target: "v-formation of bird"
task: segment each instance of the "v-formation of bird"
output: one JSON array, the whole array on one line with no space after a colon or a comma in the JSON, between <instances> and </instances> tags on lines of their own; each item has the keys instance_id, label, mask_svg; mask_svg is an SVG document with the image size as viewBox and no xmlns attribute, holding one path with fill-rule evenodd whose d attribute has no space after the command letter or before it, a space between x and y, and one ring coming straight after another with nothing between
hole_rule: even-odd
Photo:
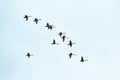
<instances>
[{"instance_id":1,"label":"v-formation of bird","mask_svg":"<svg viewBox=\"0 0 120 80\"><path fill-rule=\"evenodd\" d=\"M67 33L63 32L59 32L58 36L59 35L62 39L64 43L65 41L66 40L64 39L69 38L64 35ZM53 25L48 24L50 23L46 23L46 26L44 26L51 30L56 27ZM71 41L70 39L68 44L70 47L74 46L72 45L77 43ZM34 21L37 25L39 23L37 22L43 19L34 18L33 23ZM70 60L72 57L72 56L76 56L76 54L70 53L68 55ZM53 45L57 45L60 44L56 42L54 38L53 41L51 44ZM86 60L82 57L84 56L81 56L80 62L88 61L86 58ZM27 19L25 20L28 21L29 17L33 17L31 16L25 15L23 18ZM26 56L29 58L32 56L34 56L28 52Z\"/></svg>"}]
</instances>

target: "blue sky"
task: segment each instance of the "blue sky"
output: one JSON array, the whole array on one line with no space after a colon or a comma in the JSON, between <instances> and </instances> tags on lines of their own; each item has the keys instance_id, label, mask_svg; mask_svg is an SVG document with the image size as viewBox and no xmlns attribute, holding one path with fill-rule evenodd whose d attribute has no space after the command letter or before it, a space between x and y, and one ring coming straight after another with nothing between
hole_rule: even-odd
<instances>
[{"instance_id":1,"label":"blue sky","mask_svg":"<svg viewBox=\"0 0 120 80\"><path fill-rule=\"evenodd\" d=\"M120 31L120 10L119 0L84 0L86 1L80 0L1 0L0 3L0 19L0 37L1 35L0 42L1 46L0 47L0 80L120 80L119 73L120 75L120 62L119 64L120 58L119 59L120 53L120 37L119 39ZM57 34L61 31L65 32L69 39L68 38L64 44L61 40ZM57 27L51 31L44 27L48 21L49 22ZM78 43L71 48L67 46L68 40L71 40ZM23 18L25 14L33 16L27 23ZM83 56L89 60L88 62L82 63L79 62L81 56ZM33 21L35 17L44 19L36 25ZM51 45L52 39L56 39L60 44L55 46ZM71 60L68 59L68 55L71 51L76 54ZM27 52L29 52L34 55L34 56L29 59L25 56Z\"/></svg>"}]
</instances>

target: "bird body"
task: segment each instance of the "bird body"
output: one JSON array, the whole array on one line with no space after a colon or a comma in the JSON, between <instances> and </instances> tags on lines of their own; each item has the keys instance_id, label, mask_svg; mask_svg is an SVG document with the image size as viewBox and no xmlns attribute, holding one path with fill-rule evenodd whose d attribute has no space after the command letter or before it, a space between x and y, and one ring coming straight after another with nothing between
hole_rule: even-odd
<instances>
[{"instance_id":1,"label":"bird body","mask_svg":"<svg viewBox=\"0 0 120 80\"><path fill-rule=\"evenodd\" d=\"M86 59L85 61L82 55L81 58L80 62L89 61Z\"/></svg>"},{"instance_id":2,"label":"bird body","mask_svg":"<svg viewBox=\"0 0 120 80\"><path fill-rule=\"evenodd\" d=\"M28 20L28 18L33 16L24 15L26 16L22 17L26 19L27 22Z\"/></svg>"},{"instance_id":3,"label":"bird body","mask_svg":"<svg viewBox=\"0 0 120 80\"><path fill-rule=\"evenodd\" d=\"M53 45L58 44L60 43L56 43L55 39L53 39L53 44L52 42Z\"/></svg>"},{"instance_id":4,"label":"bird body","mask_svg":"<svg viewBox=\"0 0 120 80\"><path fill-rule=\"evenodd\" d=\"M35 22L37 25L38 23L38 21L43 19L38 19L36 18L32 21Z\"/></svg>"},{"instance_id":5,"label":"bird body","mask_svg":"<svg viewBox=\"0 0 120 80\"><path fill-rule=\"evenodd\" d=\"M65 38L69 38L64 35L60 38L62 38L64 43L65 39Z\"/></svg>"},{"instance_id":6,"label":"bird body","mask_svg":"<svg viewBox=\"0 0 120 80\"><path fill-rule=\"evenodd\" d=\"M67 34L65 33L59 32L59 34L57 34L61 37L63 34Z\"/></svg>"},{"instance_id":7,"label":"bird body","mask_svg":"<svg viewBox=\"0 0 120 80\"><path fill-rule=\"evenodd\" d=\"M73 55L77 56L75 54L71 53L69 55L68 53L69 56L69 58L70 60Z\"/></svg>"},{"instance_id":8,"label":"bird body","mask_svg":"<svg viewBox=\"0 0 120 80\"><path fill-rule=\"evenodd\" d=\"M49 25L49 29L51 30L56 27L52 25Z\"/></svg>"},{"instance_id":9,"label":"bird body","mask_svg":"<svg viewBox=\"0 0 120 80\"><path fill-rule=\"evenodd\" d=\"M77 44L76 43L72 43L71 39L68 44L68 46L69 44L71 48L73 44Z\"/></svg>"},{"instance_id":10,"label":"bird body","mask_svg":"<svg viewBox=\"0 0 120 80\"><path fill-rule=\"evenodd\" d=\"M32 56L34 55L32 55L28 52L26 56L29 58Z\"/></svg>"}]
</instances>

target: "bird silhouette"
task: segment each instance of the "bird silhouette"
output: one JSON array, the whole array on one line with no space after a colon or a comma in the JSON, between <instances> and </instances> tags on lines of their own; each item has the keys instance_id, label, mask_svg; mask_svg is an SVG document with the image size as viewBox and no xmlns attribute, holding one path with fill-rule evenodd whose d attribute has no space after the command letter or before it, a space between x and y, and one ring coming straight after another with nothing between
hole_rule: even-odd
<instances>
[{"instance_id":1,"label":"bird silhouette","mask_svg":"<svg viewBox=\"0 0 120 80\"><path fill-rule=\"evenodd\" d=\"M36 18L32 21L35 22L37 25L38 23L38 21L43 19L38 19Z\"/></svg>"},{"instance_id":2,"label":"bird silhouette","mask_svg":"<svg viewBox=\"0 0 120 80\"><path fill-rule=\"evenodd\" d=\"M32 56L34 55L32 55L28 52L26 56L29 58Z\"/></svg>"},{"instance_id":3,"label":"bird silhouette","mask_svg":"<svg viewBox=\"0 0 120 80\"><path fill-rule=\"evenodd\" d=\"M51 42L52 45L59 44L58 42L57 44L54 38L52 44Z\"/></svg>"},{"instance_id":4,"label":"bird silhouette","mask_svg":"<svg viewBox=\"0 0 120 80\"><path fill-rule=\"evenodd\" d=\"M53 25L49 25L49 29L51 30L56 27Z\"/></svg>"},{"instance_id":5,"label":"bird silhouette","mask_svg":"<svg viewBox=\"0 0 120 80\"><path fill-rule=\"evenodd\" d=\"M89 61L86 59L85 61L82 55L81 58L80 62Z\"/></svg>"},{"instance_id":6,"label":"bird silhouette","mask_svg":"<svg viewBox=\"0 0 120 80\"><path fill-rule=\"evenodd\" d=\"M48 23L47 22L45 27L47 27L49 29L50 24Z\"/></svg>"},{"instance_id":7,"label":"bird silhouette","mask_svg":"<svg viewBox=\"0 0 120 80\"><path fill-rule=\"evenodd\" d=\"M64 35L60 38L62 38L64 43L65 39L65 38L69 38Z\"/></svg>"},{"instance_id":8,"label":"bird silhouette","mask_svg":"<svg viewBox=\"0 0 120 80\"><path fill-rule=\"evenodd\" d=\"M69 44L71 48L73 44L77 44L76 43L72 43L71 39L68 44L68 46Z\"/></svg>"},{"instance_id":9,"label":"bird silhouette","mask_svg":"<svg viewBox=\"0 0 120 80\"><path fill-rule=\"evenodd\" d=\"M57 34L61 37L63 34L67 34L65 33L59 32L59 34Z\"/></svg>"},{"instance_id":10,"label":"bird silhouette","mask_svg":"<svg viewBox=\"0 0 120 80\"><path fill-rule=\"evenodd\" d=\"M50 25L48 22L45 27L46 27L51 30L54 28L56 27L54 25Z\"/></svg>"},{"instance_id":11,"label":"bird silhouette","mask_svg":"<svg viewBox=\"0 0 120 80\"><path fill-rule=\"evenodd\" d=\"M73 55L76 56L75 54L71 53L69 55L68 53L69 56L69 58L70 60Z\"/></svg>"},{"instance_id":12,"label":"bird silhouette","mask_svg":"<svg viewBox=\"0 0 120 80\"><path fill-rule=\"evenodd\" d=\"M26 19L27 22L28 20L28 18L33 16L24 15L26 16L22 17Z\"/></svg>"}]
</instances>

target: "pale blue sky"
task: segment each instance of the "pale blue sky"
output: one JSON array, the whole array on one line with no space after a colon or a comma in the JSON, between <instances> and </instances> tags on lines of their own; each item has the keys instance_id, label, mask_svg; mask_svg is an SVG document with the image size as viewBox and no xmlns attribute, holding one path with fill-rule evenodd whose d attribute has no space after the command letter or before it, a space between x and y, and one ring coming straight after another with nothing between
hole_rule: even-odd
<instances>
[{"instance_id":1,"label":"pale blue sky","mask_svg":"<svg viewBox=\"0 0 120 80\"><path fill-rule=\"evenodd\" d=\"M1 46L0 47L0 80L120 80L119 73L120 75L120 62L119 64L120 58L120 19L120 0L0 0L0 37L1 35L0 42ZM57 34L61 31L66 32L68 37L73 41L78 43L71 48L67 46L69 40L68 38L64 44ZM49 22L57 27L51 31L44 27L48 21ZM35 17L44 19L37 25L32 21ZM27 23L23 18L24 14L33 15ZM89 60L88 62L82 63L79 62L81 56L83 56ZM56 46L51 45L52 39L55 39L61 44ZM68 55L71 51L77 55L70 60L68 59ZM29 52L34 55L34 56L29 59L25 56L27 52Z\"/></svg>"}]
</instances>

